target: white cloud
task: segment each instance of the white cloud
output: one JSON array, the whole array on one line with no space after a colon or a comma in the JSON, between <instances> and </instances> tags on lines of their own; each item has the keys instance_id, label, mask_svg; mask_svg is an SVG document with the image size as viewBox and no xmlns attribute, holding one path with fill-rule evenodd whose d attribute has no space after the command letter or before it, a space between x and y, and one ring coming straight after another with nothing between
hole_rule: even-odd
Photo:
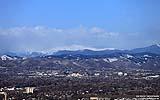
<instances>
[{"instance_id":1,"label":"white cloud","mask_svg":"<svg viewBox=\"0 0 160 100\"><path fill-rule=\"evenodd\" d=\"M112 37L117 37L117 33L115 32L108 32L104 29L97 27L91 27L91 28L80 26L82 27L66 29L57 28L53 28L41 26L29 27L23 26L25 27L2 28L0 30L0 41L1 39L0 47L4 47L10 50L18 50L16 49L22 50L26 50L26 49L35 51L34 50L38 51L43 50L49 50L53 48L57 49L61 49L61 47L65 48L66 49L72 49L72 50L88 48L88 47L84 47L87 45L91 46L90 47L94 47L98 44L98 38L99 40ZM93 49L97 50L95 48L91 48L89 49ZM74 44L78 44L79 45L74 45ZM81 45L85 45L83 46L79 46Z\"/></svg>"},{"instance_id":2,"label":"white cloud","mask_svg":"<svg viewBox=\"0 0 160 100\"><path fill-rule=\"evenodd\" d=\"M109 50L115 50L115 48L97 48L91 47L80 45L72 44L74 45L60 47L57 47L47 50L47 52L51 52L56 51L54 52L61 50L68 50L72 51L81 50L89 49L90 50L96 51Z\"/></svg>"},{"instance_id":3,"label":"white cloud","mask_svg":"<svg viewBox=\"0 0 160 100\"><path fill-rule=\"evenodd\" d=\"M93 33L105 33L105 30L101 28L97 27L94 27L90 29L90 32Z\"/></svg>"},{"instance_id":4,"label":"white cloud","mask_svg":"<svg viewBox=\"0 0 160 100\"><path fill-rule=\"evenodd\" d=\"M114 35L118 33L112 32L108 32L105 30L101 28L97 27L93 27L89 28L83 27L82 26L77 28L67 29L50 28L42 26L29 27L23 26L25 27L16 27L4 29L2 27L0 30L0 35L12 35L12 36L16 35L31 34L35 34L39 35L42 34L56 34L63 33L64 35L71 34L82 34L86 33L84 34L100 35L113 36L111 35L116 36Z\"/></svg>"}]
</instances>

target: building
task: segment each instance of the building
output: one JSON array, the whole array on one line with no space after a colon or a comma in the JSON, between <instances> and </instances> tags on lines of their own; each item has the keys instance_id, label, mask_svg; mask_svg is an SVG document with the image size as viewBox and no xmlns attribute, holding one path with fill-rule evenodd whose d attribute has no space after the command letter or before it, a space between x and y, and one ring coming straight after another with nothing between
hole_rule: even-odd
<instances>
[{"instance_id":1,"label":"building","mask_svg":"<svg viewBox=\"0 0 160 100\"><path fill-rule=\"evenodd\" d=\"M90 100L110 100L110 98L104 97L90 97Z\"/></svg>"},{"instance_id":2,"label":"building","mask_svg":"<svg viewBox=\"0 0 160 100\"><path fill-rule=\"evenodd\" d=\"M2 100L7 100L7 93L5 92L0 92L1 95L3 95Z\"/></svg>"},{"instance_id":3,"label":"building","mask_svg":"<svg viewBox=\"0 0 160 100\"><path fill-rule=\"evenodd\" d=\"M35 88L36 87L25 87L25 92L23 93L33 93Z\"/></svg>"}]
</instances>

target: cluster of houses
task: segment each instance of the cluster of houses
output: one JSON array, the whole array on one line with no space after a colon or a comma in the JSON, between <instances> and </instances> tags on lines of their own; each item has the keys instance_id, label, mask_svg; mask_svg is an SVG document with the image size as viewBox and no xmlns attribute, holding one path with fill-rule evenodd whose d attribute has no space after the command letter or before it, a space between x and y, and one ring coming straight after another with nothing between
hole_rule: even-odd
<instances>
[{"instance_id":1,"label":"cluster of houses","mask_svg":"<svg viewBox=\"0 0 160 100\"><path fill-rule=\"evenodd\" d=\"M34 92L35 87L25 87L21 88L11 87L3 87L5 88L1 88L0 91L0 100L2 99L3 100L13 100L11 98L7 97L7 92L14 91L20 91L27 94L31 93L35 93Z\"/></svg>"}]
</instances>

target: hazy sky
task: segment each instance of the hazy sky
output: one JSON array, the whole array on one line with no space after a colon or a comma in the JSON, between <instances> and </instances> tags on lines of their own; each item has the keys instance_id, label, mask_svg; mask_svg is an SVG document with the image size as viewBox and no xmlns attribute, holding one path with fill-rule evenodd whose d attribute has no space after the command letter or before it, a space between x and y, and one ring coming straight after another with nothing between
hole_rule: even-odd
<instances>
[{"instance_id":1,"label":"hazy sky","mask_svg":"<svg viewBox=\"0 0 160 100\"><path fill-rule=\"evenodd\" d=\"M129 49L137 47L142 47L150 45L156 43L160 43L160 0L0 0L0 46L1 50L14 51L18 50L19 51L23 50L40 51L50 50L64 48L88 48L86 47L95 48L110 48Z\"/></svg>"}]
</instances>

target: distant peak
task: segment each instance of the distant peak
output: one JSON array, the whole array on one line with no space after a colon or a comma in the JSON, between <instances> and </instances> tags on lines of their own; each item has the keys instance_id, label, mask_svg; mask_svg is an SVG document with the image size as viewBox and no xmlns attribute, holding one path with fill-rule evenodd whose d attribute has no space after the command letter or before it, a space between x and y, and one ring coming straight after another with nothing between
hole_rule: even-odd
<instances>
[{"instance_id":1,"label":"distant peak","mask_svg":"<svg viewBox=\"0 0 160 100\"><path fill-rule=\"evenodd\" d=\"M160 47L160 44L156 44L156 46Z\"/></svg>"},{"instance_id":2,"label":"distant peak","mask_svg":"<svg viewBox=\"0 0 160 100\"><path fill-rule=\"evenodd\" d=\"M155 44L153 45L150 46L153 47L160 48L160 44Z\"/></svg>"},{"instance_id":3,"label":"distant peak","mask_svg":"<svg viewBox=\"0 0 160 100\"><path fill-rule=\"evenodd\" d=\"M1 58L3 60L8 60L6 59L10 60L13 60L13 58L7 55L2 55Z\"/></svg>"}]
</instances>

